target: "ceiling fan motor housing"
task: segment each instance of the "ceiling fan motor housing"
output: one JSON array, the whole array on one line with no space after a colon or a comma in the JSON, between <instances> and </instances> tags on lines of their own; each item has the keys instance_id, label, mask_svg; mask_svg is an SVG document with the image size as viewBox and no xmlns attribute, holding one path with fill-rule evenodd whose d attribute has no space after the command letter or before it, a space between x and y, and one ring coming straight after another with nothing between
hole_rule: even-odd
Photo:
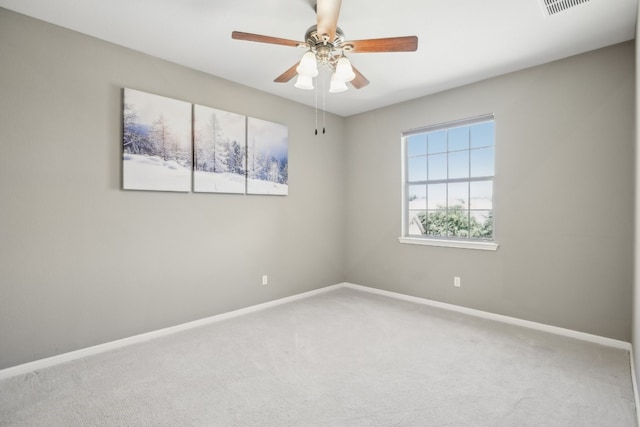
<instances>
[{"instance_id":1,"label":"ceiling fan motor housing","mask_svg":"<svg viewBox=\"0 0 640 427\"><path fill-rule=\"evenodd\" d=\"M325 65L329 66L329 68L334 69L339 58L345 52L351 50L352 46L344 43L345 39L343 31L339 28L336 28L336 34L334 40L330 40L327 34L318 34L316 24L308 29L305 35L306 45L315 55L318 62Z\"/></svg>"}]
</instances>

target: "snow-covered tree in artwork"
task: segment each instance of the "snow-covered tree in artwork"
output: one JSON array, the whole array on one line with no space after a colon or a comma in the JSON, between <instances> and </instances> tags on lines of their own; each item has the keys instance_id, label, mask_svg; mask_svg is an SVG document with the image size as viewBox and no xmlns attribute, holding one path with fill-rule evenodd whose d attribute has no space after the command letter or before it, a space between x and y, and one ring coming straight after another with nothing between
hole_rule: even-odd
<instances>
[{"instance_id":1,"label":"snow-covered tree in artwork","mask_svg":"<svg viewBox=\"0 0 640 427\"><path fill-rule=\"evenodd\" d=\"M268 172L267 177L268 181L275 182L280 182L280 175L279 171L280 171L279 165L277 159L276 159L272 157L268 165Z\"/></svg>"},{"instance_id":2,"label":"snow-covered tree in artwork","mask_svg":"<svg viewBox=\"0 0 640 427\"><path fill-rule=\"evenodd\" d=\"M250 145L249 150L250 154L248 160L248 177L253 179L265 181L270 181L269 176L270 164L269 159L265 153L257 148L256 147L255 141L252 141L252 145Z\"/></svg>"},{"instance_id":3,"label":"snow-covered tree in artwork","mask_svg":"<svg viewBox=\"0 0 640 427\"><path fill-rule=\"evenodd\" d=\"M229 172L240 175L245 175L245 147L240 145L235 139L231 144L228 160L228 164Z\"/></svg>"},{"instance_id":4,"label":"snow-covered tree in artwork","mask_svg":"<svg viewBox=\"0 0 640 427\"><path fill-rule=\"evenodd\" d=\"M151 131L151 137L155 144L159 149L159 153L164 161L171 159L171 150L173 142L173 137L168 122L162 113L159 118L153 123Z\"/></svg>"},{"instance_id":5,"label":"snow-covered tree in artwork","mask_svg":"<svg viewBox=\"0 0 640 427\"><path fill-rule=\"evenodd\" d=\"M215 112L212 112L207 123L207 145L209 148L210 167L209 172L222 173L229 172L230 142L224 138L223 128L218 117Z\"/></svg>"},{"instance_id":6,"label":"snow-covered tree in artwork","mask_svg":"<svg viewBox=\"0 0 640 427\"><path fill-rule=\"evenodd\" d=\"M219 173L223 173L230 172L229 168L230 146L229 142L226 140L221 140L216 144L214 145L215 157L214 172Z\"/></svg>"},{"instance_id":7,"label":"snow-covered tree in artwork","mask_svg":"<svg viewBox=\"0 0 640 427\"><path fill-rule=\"evenodd\" d=\"M286 157L281 160L279 164L280 166L279 177L280 175L280 180L279 182L283 184L288 184L288 158Z\"/></svg>"},{"instance_id":8,"label":"snow-covered tree in artwork","mask_svg":"<svg viewBox=\"0 0 640 427\"><path fill-rule=\"evenodd\" d=\"M219 172L218 168L219 162L217 146L221 137L221 130L219 121L215 113L211 113L207 123L207 127L205 132L206 136L205 136L208 158L207 164L209 165L208 171L213 172Z\"/></svg>"},{"instance_id":9,"label":"snow-covered tree in artwork","mask_svg":"<svg viewBox=\"0 0 640 427\"><path fill-rule=\"evenodd\" d=\"M247 161L247 174L249 178L254 179L258 179L259 171L259 158L258 160L259 153L256 149L255 139L251 139L253 140L250 142Z\"/></svg>"},{"instance_id":10,"label":"snow-covered tree in artwork","mask_svg":"<svg viewBox=\"0 0 640 427\"><path fill-rule=\"evenodd\" d=\"M230 166L232 153L231 154L232 146L228 139L224 137L224 127L220 120L215 112L211 112L207 118L204 128L196 130L196 170L200 170L206 172L221 173L231 172Z\"/></svg>"},{"instance_id":11,"label":"snow-covered tree in artwork","mask_svg":"<svg viewBox=\"0 0 640 427\"><path fill-rule=\"evenodd\" d=\"M207 153L208 152L207 147L204 143L203 134L202 130L194 127L194 161L195 159L194 170L197 171L206 171L210 168L208 168L206 159L208 158Z\"/></svg>"},{"instance_id":12,"label":"snow-covered tree in artwork","mask_svg":"<svg viewBox=\"0 0 640 427\"><path fill-rule=\"evenodd\" d=\"M138 122L138 116L133 105L126 103L125 102L123 112L123 119L124 123L123 130L123 148L125 153L136 154L155 155L158 153L154 143L149 137L149 131L148 127Z\"/></svg>"},{"instance_id":13,"label":"snow-covered tree in artwork","mask_svg":"<svg viewBox=\"0 0 640 427\"><path fill-rule=\"evenodd\" d=\"M180 138L174 137L174 144L175 158L178 163L184 167L191 168L192 163L191 142L192 141L182 140Z\"/></svg>"}]
</instances>

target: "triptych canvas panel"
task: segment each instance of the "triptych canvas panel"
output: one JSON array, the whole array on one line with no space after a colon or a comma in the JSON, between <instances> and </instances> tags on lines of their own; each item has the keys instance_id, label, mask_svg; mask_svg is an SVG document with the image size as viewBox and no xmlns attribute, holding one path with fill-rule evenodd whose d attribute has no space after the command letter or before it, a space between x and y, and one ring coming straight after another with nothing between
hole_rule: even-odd
<instances>
[{"instance_id":1,"label":"triptych canvas panel","mask_svg":"<svg viewBox=\"0 0 640 427\"><path fill-rule=\"evenodd\" d=\"M185 102L133 90L125 89L125 96L123 112L123 189L170 191L190 191L191 185L192 153L191 128L191 104Z\"/></svg>"},{"instance_id":2,"label":"triptych canvas panel","mask_svg":"<svg viewBox=\"0 0 640 427\"><path fill-rule=\"evenodd\" d=\"M193 188L195 192L215 192L244 194L246 185L246 117L241 115L198 105L194 105L194 165Z\"/></svg>"},{"instance_id":3,"label":"triptych canvas panel","mask_svg":"<svg viewBox=\"0 0 640 427\"><path fill-rule=\"evenodd\" d=\"M124 89L123 124L123 190L143 190L241 194L288 195L288 128L284 125L217 109L176 100L131 89Z\"/></svg>"}]
</instances>

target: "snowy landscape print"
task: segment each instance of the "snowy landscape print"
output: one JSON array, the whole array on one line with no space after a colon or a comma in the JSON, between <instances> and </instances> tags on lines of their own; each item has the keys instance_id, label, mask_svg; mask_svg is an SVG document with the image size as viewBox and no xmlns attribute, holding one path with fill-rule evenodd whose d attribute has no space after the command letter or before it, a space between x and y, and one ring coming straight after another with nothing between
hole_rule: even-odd
<instances>
[{"instance_id":1,"label":"snowy landscape print","mask_svg":"<svg viewBox=\"0 0 640 427\"><path fill-rule=\"evenodd\" d=\"M284 125L249 117L247 121L247 194L288 195L288 128Z\"/></svg>"},{"instance_id":2,"label":"snowy landscape print","mask_svg":"<svg viewBox=\"0 0 640 427\"><path fill-rule=\"evenodd\" d=\"M131 89L124 89L123 124L123 188L129 190L179 191L189 192L191 188L192 152L191 133L191 103L176 100Z\"/></svg>"},{"instance_id":3,"label":"snowy landscape print","mask_svg":"<svg viewBox=\"0 0 640 427\"><path fill-rule=\"evenodd\" d=\"M194 105L194 192L234 193L244 194L246 183L246 116L198 105Z\"/></svg>"}]
</instances>

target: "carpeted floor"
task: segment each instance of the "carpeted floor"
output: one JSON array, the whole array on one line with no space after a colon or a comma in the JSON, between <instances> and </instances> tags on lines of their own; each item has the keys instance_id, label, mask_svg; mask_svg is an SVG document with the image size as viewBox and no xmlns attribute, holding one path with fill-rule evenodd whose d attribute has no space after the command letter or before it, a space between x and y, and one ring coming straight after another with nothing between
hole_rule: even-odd
<instances>
[{"instance_id":1,"label":"carpeted floor","mask_svg":"<svg viewBox=\"0 0 640 427\"><path fill-rule=\"evenodd\" d=\"M343 288L162 338L0 381L0 425L7 426L578 426L636 426L628 352L354 290Z\"/></svg>"}]
</instances>

